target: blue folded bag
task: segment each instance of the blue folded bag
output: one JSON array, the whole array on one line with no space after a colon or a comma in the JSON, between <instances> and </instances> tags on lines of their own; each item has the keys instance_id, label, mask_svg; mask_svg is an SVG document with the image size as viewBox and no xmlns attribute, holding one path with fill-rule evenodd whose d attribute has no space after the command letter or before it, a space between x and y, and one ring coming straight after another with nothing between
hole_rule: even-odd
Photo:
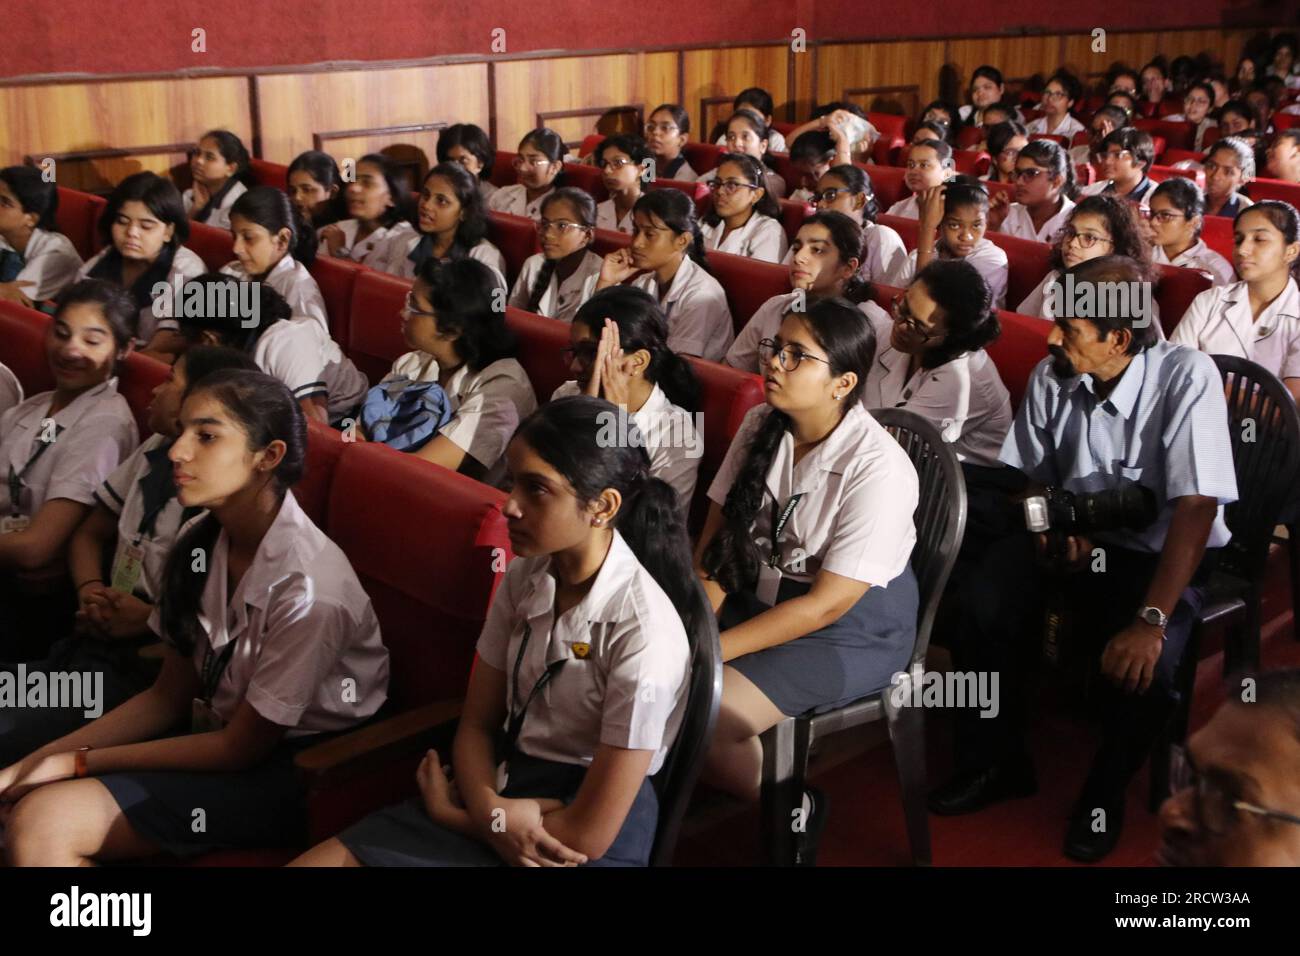
<instances>
[{"instance_id":1,"label":"blue folded bag","mask_svg":"<svg viewBox=\"0 0 1300 956\"><path fill-rule=\"evenodd\" d=\"M372 387L366 394L361 411L361 420L368 436L373 440L405 452L417 451L430 441L452 417L450 402L443 388L435 382L417 382L404 377L399 377Z\"/></svg>"}]
</instances>

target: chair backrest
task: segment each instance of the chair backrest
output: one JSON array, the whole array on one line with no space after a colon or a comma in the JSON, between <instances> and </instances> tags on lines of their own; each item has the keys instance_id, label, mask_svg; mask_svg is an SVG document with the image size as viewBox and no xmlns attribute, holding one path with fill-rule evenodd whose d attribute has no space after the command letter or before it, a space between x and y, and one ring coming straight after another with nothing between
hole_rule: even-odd
<instances>
[{"instance_id":1,"label":"chair backrest","mask_svg":"<svg viewBox=\"0 0 1300 956\"><path fill-rule=\"evenodd\" d=\"M1196 296L1212 286L1212 281L1199 271L1160 263L1157 267L1159 274L1159 283L1155 291L1155 299L1160 309L1160 322L1166 336L1170 335Z\"/></svg>"},{"instance_id":2,"label":"chair backrest","mask_svg":"<svg viewBox=\"0 0 1300 956\"><path fill-rule=\"evenodd\" d=\"M1165 150L1161 157L1162 164L1166 166L1174 166L1177 162L1192 161L1199 164L1205 160L1205 153L1192 150L1170 148Z\"/></svg>"},{"instance_id":3,"label":"chair backrest","mask_svg":"<svg viewBox=\"0 0 1300 956\"><path fill-rule=\"evenodd\" d=\"M311 520L326 533L330 533L328 514L330 495L336 470L341 457L351 443L345 442L341 432L319 421L308 420L308 440L305 467L302 477L292 488L296 500Z\"/></svg>"},{"instance_id":4,"label":"chair backrest","mask_svg":"<svg viewBox=\"0 0 1300 956\"><path fill-rule=\"evenodd\" d=\"M563 350L569 346L571 323L557 320L509 306L506 311L506 324L516 337L518 344L518 359L529 379L539 403L548 402L555 389L572 377Z\"/></svg>"},{"instance_id":5,"label":"chair backrest","mask_svg":"<svg viewBox=\"0 0 1300 956\"><path fill-rule=\"evenodd\" d=\"M55 215L57 229L71 241L82 259L89 259L100 248L98 224L108 202L102 197L62 187L57 187L58 203Z\"/></svg>"},{"instance_id":6,"label":"chair backrest","mask_svg":"<svg viewBox=\"0 0 1300 956\"><path fill-rule=\"evenodd\" d=\"M352 299L357 276L367 268L357 263L329 256L316 256L309 269L319 288L325 305L331 337L337 342L342 343L348 340Z\"/></svg>"},{"instance_id":7,"label":"chair backrest","mask_svg":"<svg viewBox=\"0 0 1300 956\"><path fill-rule=\"evenodd\" d=\"M601 170L594 166L583 163L565 162L562 168L564 178L563 185L580 189L586 192L594 198L597 203L602 202L608 198L608 191L605 187Z\"/></svg>"},{"instance_id":8,"label":"chair backrest","mask_svg":"<svg viewBox=\"0 0 1300 956\"><path fill-rule=\"evenodd\" d=\"M358 274L353 291L347 339L340 343L357 368L372 382L378 382L390 369L395 358L410 350L401 332L401 311L412 285L412 280L364 269Z\"/></svg>"},{"instance_id":9,"label":"chair backrest","mask_svg":"<svg viewBox=\"0 0 1300 956\"><path fill-rule=\"evenodd\" d=\"M781 211L781 221L788 241L793 242L800 228L807 217L815 212L814 207L803 202L785 199L780 199L779 203Z\"/></svg>"},{"instance_id":10,"label":"chair backrest","mask_svg":"<svg viewBox=\"0 0 1300 956\"><path fill-rule=\"evenodd\" d=\"M693 534L703 526L709 507L707 492L746 413L753 407L764 402L762 379L754 373L694 357L688 357L700 387L699 411L703 416L702 425L703 451L688 523Z\"/></svg>"},{"instance_id":11,"label":"chair backrest","mask_svg":"<svg viewBox=\"0 0 1300 956\"><path fill-rule=\"evenodd\" d=\"M592 153L596 148L606 137L598 133L586 136L581 143L578 150L579 157L585 157Z\"/></svg>"},{"instance_id":12,"label":"chair backrest","mask_svg":"<svg viewBox=\"0 0 1300 956\"><path fill-rule=\"evenodd\" d=\"M1155 155L1159 156L1165 147L1189 151L1194 147L1196 125L1185 121L1170 121L1157 119L1139 118L1132 124L1138 129L1146 131L1154 140L1159 137L1164 139L1164 147L1158 145Z\"/></svg>"},{"instance_id":13,"label":"chair backrest","mask_svg":"<svg viewBox=\"0 0 1300 956\"><path fill-rule=\"evenodd\" d=\"M1203 191L1205 184L1205 178L1204 171L1199 169L1178 168L1168 165L1152 165L1148 171L1148 175L1154 182L1159 183L1175 176L1186 178L1195 182Z\"/></svg>"},{"instance_id":14,"label":"chair backrest","mask_svg":"<svg viewBox=\"0 0 1300 956\"><path fill-rule=\"evenodd\" d=\"M985 137L985 131L983 127L973 126L966 126L958 133L957 144L959 150L966 151L984 141Z\"/></svg>"},{"instance_id":15,"label":"chair backrest","mask_svg":"<svg viewBox=\"0 0 1300 956\"><path fill-rule=\"evenodd\" d=\"M221 229L201 223L190 222L190 235L184 244L201 258L209 270L216 271L235 259L233 248L233 237L229 231Z\"/></svg>"},{"instance_id":16,"label":"chair backrest","mask_svg":"<svg viewBox=\"0 0 1300 956\"><path fill-rule=\"evenodd\" d=\"M513 165L517 153L513 151L496 150L492 170L489 176L489 182L499 187L516 184L517 175Z\"/></svg>"},{"instance_id":17,"label":"chair backrest","mask_svg":"<svg viewBox=\"0 0 1300 956\"><path fill-rule=\"evenodd\" d=\"M1047 338L1054 324L1041 318L999 310L998 315L1001 332L997 339L987 345L985 350L994 363L1004 384L1008 390L1013 410L1019 409L1029 378L1034 369L1047 355Z\"/></svg>"},{"instance_id":18,"label":"chair backrest","mask_svg":"<svg viewBox=\"0 0 1300 956\"><path fill-rule=\"evenodd\" d=\"M886 166L877 164L867 165L858 164L868 176L879 207L882 213L908 194L908 190L904 183L905 170L900 167Z\"/></svg>"},{"instance_id":19,"label":"chair backrest","mask_svg":"<svg viewBox=\"0 0 1300 956\"><path fill-rule=\"evenodd\" d=\"M1204 216L1201 237L1209 248L1223 256L1231 263L1234 249L1234 221L1231 217L1223 216Z\"/></svg>"},{"instance_id":20,"label":"chair backrest","mask_svg":"<svg viewBox=\"0 0 1300 956\"><path fill-rule=\"evenodd\" d=\"M1055 142L1059 145L1068 150L1070 146L1070 138L1063 135L1040 133L1036 133L1029 136L1029 140L1049 140Z\"/></svg>"},{"instance_id":21,"label":"chair backrest","mask_svg":"<svg viewBox=\"0 0 1300 956\"><path fill-rule=\"evenodd\" d=\"M724 289L732 316L734 330L739 333L757 309L772 297L790 291L789 270L785 266L734 254L712 251L707 254L708 268Z\"/></svg>"},{"instance_id":22,"label":"chair backrest","mask_svg":"<svg viewBox=\"0 0 1300 956\"><path fill-rule=\"evenodd\" d=\"M709 196L709 188L707 184L694 181L690 182L665 179L655 179L649 184L649 188L654 189L668 188L675 189L684 193L694 202L698 215L702 215L701 205Z\"/></svg>"},{"instance_id":23,"label":"chair backrest","mask_svg":"<svg viewBox=\"0 0 1300 956\"><path fill-rule=\"evenodd\" d=\"M593 240L591 246L591 251L602 257L617 249L624 248L631 244L632 235L614 230L596 229L593 232Z\"/></svg>"},{"instance_id":24,"label":"chair backrest","mask_svg":"<svg viewBox=\"0 0 1300 956\"><path fill-rule=\"evenodd\" d=\"M487 237L501 252L506 262L507 272L506 279L512 286L526 260L540 250L535 222L530 218L491 211L488 215L488 228Z\"/></svg>"},{"instance_id":25,"label":"chair backrest","mask_svg":"<svg viewBox=\"0 0 1300 956\"><path fill-rule=\"evenodd\" d=\"M168 379L171 373L170 366L151 357L132 352L127 357L120 369L118 391L126 400L135 418L142 441L151 434L148 421L148 411L152 401L153 391L159 384Z\"/></svg>"},{"instance_id":26,"label":"chair backrest","mask_svg":"<svg viewBox=\"0 0 1300 956\"><path fill-rule=\"evenodd\" d=\"M943 591L956 560L963 537L967 514L967 498L963 475L955 452L929 421L904 408L872 410L872 415L899 443L915 466L919 483L919 496L914 518L917 538L910 561L918 584L918 628L911 663L924 664L931 629Z\"/></svg>"},{"instance_id":27,"label":"chair backrest","mask_svg":"<svg viewBox=\"0 0 1300 956\"><path fill-rule=\"evenodd\" d=\"M22 386L25 398L54 388L54 379L45 354L44 341L52 316L6 300L0 300L0 361L12 371Z\"/></svg>"},{"instance_id":28,"label":"chair backrest","mask_svg":"<svg viewBox=\"0 0 1300 956\"><path fill-rule=\"evenodd\" d=\"M1006 295L1006 306L1013 308L1026 298L1041 282L1050 269L1051 246L1046 243L1012 236L999 232L987 232L986 237L1006 253L1008 261L1008 273Z\"/></svg>"},{"instance_id":29,"label":"chair backrest","mask_svg":"<svg viewBox=\"0 0 1300 956\"><path fill-rule=\"evenodd\" d=\"M721 155L726 152L725 148L714 144L695 142L687 142L683 147L682 153L686 156L688 165L698 174L702 174L715 168Z\"/></svg>"},{"instance_id":30,"label":"chair backrest","mask_svg":"<svg viewBox=\"0 0 1300 956\"><path fill-rule=\"evenodd\" d=\"M250 172L257 185L269 186L283 191L288 189L288 167L282 164L274 163L262 159L252 158L250 162Z\"/></svg>"},{"instance_id":31,"label":"chair backrest","mask_svg":"<svg viewBox=\"0 0 1300 956\"><path fill-rule=\"evenodd\" d=\"M1294 183L1268 178L1257 178L1245 187L1245 191L1253 201L1272 199L1283 201L1300 208L1300 183Z\"/></svg>"},{"instance_id":32,"label":"chair backrest","mask_svg":"<svg viewBox=\"0 0 1300 956\"><path fill-rule=\"evenodd\" d=\"M1254 362L1236 356L1212 355L1224 381L1229 417L1229 431L1238 488L1238 500L1225 508L1225 520L1233 536L1220 553L1218 568L1250 582L1262 582L1272 535L1284 508L1293 500L1300 463L1300 416L1293 396L1277 377Z\"/></svg>"},{"instance_id":33,"label":"chair backrest","mask_svg":"<svg viewBox=\"0 0 1300 956\"><path fill-rule=\"evenodd\" d=\"M981 151L977 152L966 149L958 149L953 154L955 168L958 173L977 176L983 175L989 168L991 164L991 158L988 153Z\"/></svg>"}]
</instances>

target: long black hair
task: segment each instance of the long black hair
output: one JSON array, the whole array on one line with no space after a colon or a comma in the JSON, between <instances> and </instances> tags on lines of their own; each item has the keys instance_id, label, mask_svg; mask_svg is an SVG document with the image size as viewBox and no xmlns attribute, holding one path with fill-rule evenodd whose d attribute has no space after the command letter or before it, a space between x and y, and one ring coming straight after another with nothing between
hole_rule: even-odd
<instances>
[{"instance_id":1,"label":"long black hair","mask_svg":"<svg viewBox=\"0 0 1300 956\"><path fill-rule=\"evenodd\" d=\"M388 189L392 203L381 215L378 220L383 227L390 227L403 220L410 221L412 217L412 203L408 192L399 174L397 165L386 156L376 153L363 155L356 163L358 169L363 162L375 166L379 169Z\"/></svg>"},{"instance_id":2,"label":"long black hair","mask_svg":"<svg viewBox=\"0 0 1300 956\"><path fill-rule=\"evenodd\" d=\"M300 407L287 386L271 376L255 371L229 369L216 371L189 385L184 399L201 392L217 399L246 433L249 451L261 450L277 439L285 443L286 451L271 477L279 501L304 474L307 449L307 425ZM163 636L187 657L207 637L199 621L202 594L222 525L210 511L174 544L165 566L159 607ZM197 563L195 559L200 553L204 559Z\"/></svg>"},{"instance_id":3,"label":"long black hair","mask_svg":"<svg viewBox=\"0 0 1300 956\"><path fill-rule=\"evenodd\" d=\"M489 179L496 156L494 148L486 132L474 124L456 123L441 131L436 146L436 154L439 164L451 162L449 154L453 147L460 146L476 158L482 166L477 178L485 182Z\"/></svg>"},{"instance_id":4,"label":"long black hair","mask_svg":"<svg viewBox=\"0 0 1300 956\"><path fill-rule=\"evenodd\" d=\"M488 229L488 219L478 180L475 176L457 162L447 161L434 166L425 177L424 186L435 176L446 180L450 185L461 207L461 219L450 247L447 251L446 258L454 260L465 258L474 247L486 237ZM423 238L412 258L418 268L431 255L432 243L424 243ZM427 250L422 257L418 254L422 248Z\"/></svg>"},{"instance_id":5,"label":"long black hair","mask_svg":"<svg viewBox=\"0 0 1300 956\"><path fill-rule=\"evenodd\" d=\"M866 202L862 210L864 221L874 223L880 211L880 207L875 195L872 185L867 175L860 167L850 164L843 164L830 167L824 175L832 175L839 179L854 194L865 194Z\"/></svg>"},{"instance_id":6,"label":"long black hair","mask_svg":"<svg viewBox=\"0 0 1300 956\"><path fill-rule=\"evenodd\" d=\"M1075 167L1064 147L1054 141L1053 140L1031 140L1018 154L1017 159L1023 158L1031 160L1037 166L1044 169L1050 178L1061 178L1063 183L1060 190L1061 195L1072 200L1076 197L1078 191Z\"/></svg>"},{"instance_id":7,"label":"long black hair","mask_svg":"<svg viewBox=\"0 0 1300 956\"><path fill-rule=\"evenodd\" d=\"M186 306L181 314L174 317L181 337L192 343L199 341L203 332L214 332L223 344L251 353L258 340L274 323L292 318L292 310L284 298L269 283L240 279L228 274L210 272L184 282L182 294ZM248 315L244 305L251 301L257 310L255 315Z\"/></svg>"},{"instance_id":8,"label":"long black hair","mask_svg":"<svg viewBox=\"0 0 1300 956\"><path fill-rule=\"evenodd\" d=\"M650 189L644 193L633 206L633 215L639 212L658 219L676 235L688 235L691 240L687 248L687 254L704 272L709 272L703 236L693 202L689 196L679 190L671 188Z\"/></svg>"},{"instance_id":9,"label":"long black hair","mask_svg":"<svg viewBox=\"0 0 1300 956\"><path fill-rule=\"evenodd\" d=\"M427 288L427 295L435 313L435 320L439 333L445 335L458 334L454 346L456 353L468 368L476 372L501 359L514 357L517 353L517 343L514 335L506 324L504 313L493 308L498 279L492 269L476 259L463 258L445 263L428 258L417 270L415 280Z\"/></svg>"},{"instance_id":10,"label":"long black hair","mask_svg":"<svg viewBox=\"0 0 1300 956\"><path fill-rule=\"evenodd\" d=\"M1000 325L987 283L975 267L963 259L934 259L917 273L913 281L921 283L940 311L946 328L946 333L940 344L923 352L920 367L927 369L937 368L965 353L981 350L1000 336Z\"/></svg>"},{"instance_id":11,"label":"long black hair","mask_svg":"<svg viewBox=\"0 0 1300 956\"><path fill-rule=\"evenodd\" d=\"M1070 212L1068 224L1072 225L1078 215L1089 214L1099 216L1105 220L1112 239L1111 254L1130 258L1143 263L1151 263L1151 249L1134 205L1125 200L1111 195L1098 194L1084 197ZM1062 229L1057 241L1053 244L1049 262L1051 268L1060 271L1065 271L1063 251L1068 240L1066 230Z\"/></svg>"},{"instance_id":12,"label":"long black hair","mask_svg":"<svg viewBox=\"0 0 1300 956\"><path fill-rule=\"evenodd\" d=\"M739 472L722 508L723 524L704 551L702 563L705 570L729 594L752 589L757 579L760 556L753 538L753 527L764 498L766 477L776 451L792 422L788 415L772 407L754 434ZM851 371L857 374L857 384L840 402L842 415L858 401L875 355L876 344L873 327L856 307L839 297L814 302L800 317L828 358L830 376L838 376Z\"/></svg>"},{"instance_id":13,"label":"long black hair","mask_svg":"<svg viewBox=\"0 0 1300 956\"><path fill-rule=\"evenodd\" d=\"M594 199L583 190L572 187L562 187L551 191L542 201L539 212L543 215L552 204L563 201L569 203L576 214L581 225L590 232L596 228L596 205ZM526 311L536 312L555 273L559 260L544 257L530 291ZM584 254L590 251L591 242L589 237L588 243L570 255Z\"/></svg>"},{"instance_id":14,"label":"long black hair","mask_svg":"<svg viewBox=\"0 0 1300 956\"><path fill-rule=\"evenodd\" d=\"M41 170L33 166L11 166L0 169L0 178L14 195L24 213L34 214L38 217L35 227L46 231L57 231L55 216L58 204L58 192L55 183L46 181Z\"/></svg>"},{"instance_id":15,"label":"long black hair","mask_svg":"<svg viewBox=\"0 0 1300 956\"><path fill-rule=\"evenodd\" d=\"M314 233L284 192L271 186L257 186L241 195L232 206L230 212L231 217L238 216L265 229L273 238L286 228L289 232L289 240L286 254L307 267L314 261L317 249L317 241ZM264 275L250 278L264 279Z\"/></svg>"},{"instance_id":16,"label":"long black hair","mask_svg":"<svg viewBox=\"0 0 1300 956\"><path fill-rule=\"evenodd\" d=\"M336 192L327 202L327 211L318 219L314 215L310 224L313 230L347 218L346 200L344 194L345 185L336 161L328 154L318 150L308 150L298 155L290 164L286 172L286 187L289 186L289 177L296 172L304 172L328 192L332 187Z\"/></svg>"},{"instance_id":17,"label":"long black hair","mask_svg":"<svg viewBox=\"0 0 1300 956\"><path fill-rule=\"evenodd\" d=\"M650 476L650 462L642 441L610 442L601 440L612 418L630 434L636 427L625 410L602 399L588 396L574 396L546 403L520 424L515 434L571 484L582 507L608 489L619 491L623 501L613 524L641 564L672 601L692 642L712 614L693 566L683 511L676 491L666 481Z\"/></svg>"},{"instance_id":18,"label":"long black hair","mask_svg":"<svg viewBox=\"0 0 1300 956\"><path fill-rule=\"evenodd\" d=\"M620 347L628 354L645 349L651 357L643 375L647 381L660 387L671 403L691 412L699 410L699 384L688 361L667 347L668 323L654 297L644 290L630 286L616 285L596 292L575 314L573 322L582 324L599 340L607 317L618 326Z\"/></svg>"},{"instance_id":19,"label":"long black hair","mask_svg":"<svg viewBox=\"0 0 1300 956\"><path fill-rule=\"evenodd\" d=\"M728 163L739 167L744 178L751 186L760 187L764 190L763 197L751 208L754 213L767 216L780 221L781 213L779 202L768 187L765 168L761 162L748 154L734 153L725 153L719 157L716 169L720 177L721 166ZM705 223L715 226L722 221L715 204L704 218Z\"/></svg>"},{"instance_id":20,"label":"long black hair","mask_svg":"<svg viewBox=\"0 0 1300 956\"><path fill-rule=\"evenodd\" d=\"M849 215L836 211L819 211L805 218L799 229L810 224L819 224L826 228L842 262L846 263L851 259L857 259L860 268L864 258L862 229ZM855 304L863 302L872 297L871 284L862 278L857 269L845 283L842 297Z\"/></svg>"},{"instance_id":21,"label":"long black hair","mask_svg":"<svg viewBox=\"0 0 1300 956\"><path fill-rule=\"evenodd\" d=\"M87 276L121 283L124 261L112 238L112 227L127 202L136 201L141 202L160 223L174 227L171 239L164 243L156 260L136 281L129 290L140 310L149 307L153 300L153 290L157 283L166 281L171 269L176 251L189 236L190 229L181 194L170 181L152 172L143 171L127 177L112 191L98 225L99 232L106 250Z\"/></svg>"}]
</instances>

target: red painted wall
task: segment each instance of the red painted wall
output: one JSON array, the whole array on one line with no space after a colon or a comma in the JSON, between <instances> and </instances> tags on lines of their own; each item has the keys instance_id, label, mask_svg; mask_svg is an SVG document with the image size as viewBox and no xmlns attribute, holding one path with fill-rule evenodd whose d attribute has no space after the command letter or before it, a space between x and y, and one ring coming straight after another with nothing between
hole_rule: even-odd
<instances>
[{"instance_id":1,"label":"red painted wall","mask_svg":"<svg viewBox=\"0 0 1300 956\"><path fill-rule=\"evenodd\" d=\"M695 0L534 0L518 4L501 0L77 0L0 0L0 23L4 23L0 75L10 77L55 73L151 73L187 69L252 67L352 60L385 60L491 52L493 29L504 28L507 52L636 47L780 39L802 26L810 38L962 34L1035 28L1046 31L1089 29L1147 29L1255 22L1294 24L1299 0L1187 0L1163 4L1122 0L887 0L728 0L712 3ZM191 30L206 29L207 52L192 52Z\"/></svg>"}]
</instances>

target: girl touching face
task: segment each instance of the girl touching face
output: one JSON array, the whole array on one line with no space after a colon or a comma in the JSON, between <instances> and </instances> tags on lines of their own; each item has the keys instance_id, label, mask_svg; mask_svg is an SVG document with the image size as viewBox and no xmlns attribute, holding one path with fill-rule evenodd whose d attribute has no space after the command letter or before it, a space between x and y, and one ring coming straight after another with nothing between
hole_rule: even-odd
<instances>
[{"instance_id":1,"label":"girl touching face","mask_svg":"<svg viewBox=\"0 0 1300 956\"><path fill-rule=\"evenodd\" d=\"M677 232L666 224L656 214L639 209L633 213L634 232L630 247L633 264L638 271L657 271L685 253L692 239L690 234Z\"/></svg>"}]
</instances>

